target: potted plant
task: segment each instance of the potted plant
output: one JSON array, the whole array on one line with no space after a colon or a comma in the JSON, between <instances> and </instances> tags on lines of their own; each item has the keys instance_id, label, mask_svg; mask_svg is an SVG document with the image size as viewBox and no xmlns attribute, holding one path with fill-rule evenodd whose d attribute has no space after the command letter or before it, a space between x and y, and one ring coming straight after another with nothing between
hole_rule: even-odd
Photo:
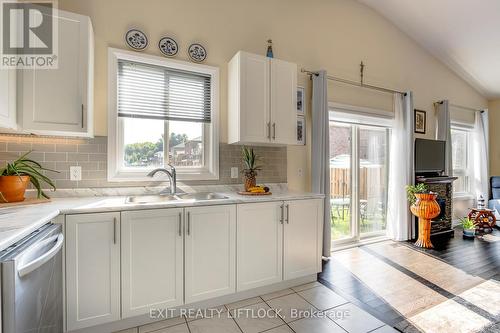
<instances>
[{"instance_id":1,"label":"potted plant","mask_svg":"<svg viewBox=\"0 0 500 333\"><path fill-rule=\"evenodd\" d=\"M256 181L257 171L261 170L261 166L257 164L259 158L254 152L253 148L248 148L243 145L242 151L243 161L244 167L242 171L244 178L244 185L245 191L249 191L249 189L256 186Z\"/></svg>"},{"instance_id":2,"label":"potted plant","mask_svg":"<svg viewBox=\"0 0 500 333\"><path fill-rule=\"evenodd\" d=\"M436 200L437 194L429 191L426 185L422 183L415 185L408 185L406 188L408 200L411 204L410 209L413 214L419 218L418 233L418 238L414 245L425 248L433 248L430 238L431 220L439 215L441 210L439 205Z\"/></svg>"},{"instance_id":3,"label":"potted plant","mask_svg":"<svg viewBox=\"0 0 500 333\"><path fill-rule=\"evenodd\" d=\"M474 238L475 236L475 228L474 221L471 219L467 217L464 217L460 219L460 223L463 228L463 235L466 237Z\"/></svg>"},{"instance_id":4,"label":"potted plant","mask_svg":"<svg viewBox=\"0 0 500 333\"><path fill-rule=\"evenodd\" d=\"M6 164L4 168L0 169L0 202L15 202L24 201L24 196L28 183L31 182L36 189L38 199L50 197L41 189L42 183L45 183L54 190L56 189L54 183L46 176L41 172L45 171L58 172L58 171L53 170L42 167L39 163L26 157L31 151L26 153L14 161Z\"/></svg>"}]
</instances>

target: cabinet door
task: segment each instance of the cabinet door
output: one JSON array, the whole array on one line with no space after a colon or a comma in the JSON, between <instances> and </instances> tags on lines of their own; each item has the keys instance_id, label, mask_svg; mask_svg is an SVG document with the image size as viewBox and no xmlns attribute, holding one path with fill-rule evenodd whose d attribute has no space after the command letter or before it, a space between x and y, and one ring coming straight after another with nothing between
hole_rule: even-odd
<instances>
[{"instance_id":1,"label":"cabinet door","mask_svg":"<svg viewBox=\"0 0 500 333\"><path fill-rule=\"evenodd\" d=\"M282 262L283 218L282 214L283 202L267 202L265 203L254 203L237 205L237 292L279 282L282 280Z\"/></svg>"},{"instance_id":2,"label":"cabinet door","mask_svg":"<svg viewBox=\"0 0 500 333\"><path fill-rule=\"evenodd\" d=\"M244 52L240 52L237 56L239 61L238 81L239 87L239 96L232 96L239 100L239 111L231 109L229 112L238 112L239 118L235 117L235 123L231 122L229 126L238 126L240 131L239 142L256 143L269 143L270 122L269 113L270 104L269 81L269 58ZM231 80L230 85L235 80Z\"/></svg>"},{"instance_id":3,"label":"cabinet door","mask_svg":"<svg viewBox=\"0 0 500 333\"><path fill-rule=\"evenodd\" d=\"M235 205L223 205L221 206L193 207L185 209L186 218L185 243L185 303L191 303L228 294L235 292L236 277L235 270L236 209Z\"/></svg>"},{"instance_id":4,"label":"cabinet door","mask_svg":"<svg viewBox=\"0 0 500 333\"><path fill-rule=\"evenodd\" d=\"M57 135L76 135L83 136L92 135L93 122L92 113L93 103L92 98L93 52L91 23L89 17L58 10L58 69L29 69L21 70L19 76L20 96L18 100L22 114L22 126L24 131L40 134Z\"/></svg>"},{"instance_id":5,"label":"cabinet door","mask_svg":"<svg viewBox=\"0 0 500 333\"><path fill-rule=\"evenodd\" d=\"M292 279L316 273L320 271L321 264L320 248L322 233L321 228L323 212L321 199L312 199L310 200L298 200L285 202L284 246L284 279Z\"/></svg>"},{"instance_id":6,"label":"cabinet door","mask_svg":"<svg viewBox=\"0 0 500 333\"><path fill-rule=\"evenodd\" d=\"M0 69L0 128L9 129L17 129L16 108L16 69Z\"/></svg>"},{"instance_id":7,"label":"cabinet door","mask_svg":"<svg viewBox=\"0 0 500 333\"><path fill-rule=\"evenodd\" d=\"M66 217L66 253L65 257L66 263L66 283L67 327L69 331L114 321L120 319L120 213L100 213L98 214L88 214L70 215Z\"/></svg>"},{"instance_id":8,"label":"cabinet door","mask_svg":"<svg viewBox=\"0 0 500 333\"><path fill-rule=\"evenodd\" d=\"M172 209L164 209L122 212L121 231L122 293L122 314L123 318L149 313L150 307L159 308L170 308L183 304L183 250L182 217L183 211L180 207Z\"/></svg>"},{"instance_id":9,"label":"cabinet door","mask_svg":"<svg viewBox=\"0 0 500 333\"><path fill-rule=\"evenodd\" d=\"M271 134L271 141L280 144L297 144L297 138L296 131L297 125L297 114L296 112L297 106L296 102L297 98L297 68L296 64L272 58L271 63Z\"/></svg>"}]
</instances>

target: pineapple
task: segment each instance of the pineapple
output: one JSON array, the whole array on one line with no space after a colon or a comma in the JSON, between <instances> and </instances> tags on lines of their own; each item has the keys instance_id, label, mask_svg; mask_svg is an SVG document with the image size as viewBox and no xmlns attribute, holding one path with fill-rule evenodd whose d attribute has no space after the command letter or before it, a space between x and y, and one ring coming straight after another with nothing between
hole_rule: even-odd
<instances>
[{"instance_id":1,"label":"pineapple","mask_svg":"<svg viewBox=\"0 0 500 333\"><path fill-rule=\"evenodd\" d=\"M242 150L242 154L244 167L242 171L244 175L244 185L245 191L249 192L249 189L256 186L256 181L257 171L261 170L261 166L257 165L258 157L254 152L253 148L248 148L243 146Z\"/></svg>"}]
</instances>

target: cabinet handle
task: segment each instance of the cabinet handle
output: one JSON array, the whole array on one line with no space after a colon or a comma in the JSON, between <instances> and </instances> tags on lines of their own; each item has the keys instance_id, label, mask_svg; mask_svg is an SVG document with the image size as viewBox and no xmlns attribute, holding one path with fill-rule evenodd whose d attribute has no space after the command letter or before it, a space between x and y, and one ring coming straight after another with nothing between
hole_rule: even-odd
<instances>
[{"instance_id":1,"label":"cabinet handle","mask_svg":"<svg viewBox=\"0 0 500 333\"><path fill-rule=\"evenodd\" d=\"M187 235L190 235L190 212L187 212Z\"/></svg>"},{"instance_id":2,"label":"cabinet handle","mask_svg":"<svg viewBox=\"0 0 500 333\"><path fill-rule=\"evenodd\" d=\"M281 213L280 219L280 223L283 224L284 222L284 205L282 205L284 204L280 205Z\"/></svg>"},{"instance_id":3,"label":"cabinet handle","mask_svg":"<svg viewBox=\"0 0 500 333\"><path fill-rule=\"evenodd\" d=\"M289 204L286 204L286 223L289 224Z\"/></svg>"},{"instance_id":4,"label":"cabinet handle","mask_svg":"<svg viewBox=\"0 0 500 333\"><path fill-rule=\"evenodd\" d=\"M115 216L113 219L113 244L116 244L116 229L117 229L116 227L117 221Z\"/></svg>"},{"instance_id":5,"label":"cabinet handle","mask_svg":"<svg viewBox=\"0 0 500 333\"><path fill-rule=\"evenodd\" d=\"M267 135L268 139L271 139L271 124L269 121L267 124Z\"/></svg>"},{"instance_id":6,"label":"cabinet handle","mask_svg":"<svg viewBox=\"0 0 500 333\"><path fill-rule=\"evenodd\" d=\"M179 236L182 236L182 214L183 213L179 212L178 228L178 232Z\"/></svg>"},{"instance_id":7,"label":"cabinet handle","mask_svg":"<svg viewBox=\"0 0 500 333\"><path fill-rule=\"evenodd\" d=\"M81 127L84 128L84 104L81 104Z\"/></svg>"},{"instance_id":8,"label":"cabinet handle","mask_svg":"<svg viewBox=\"0 0 500 333\"><path fill-rule=\"evenodd\" d=\"M275 140L276 138L276 124L274 123L272 124L273 132L272 139Z\"/></svg>"}]
</instances>

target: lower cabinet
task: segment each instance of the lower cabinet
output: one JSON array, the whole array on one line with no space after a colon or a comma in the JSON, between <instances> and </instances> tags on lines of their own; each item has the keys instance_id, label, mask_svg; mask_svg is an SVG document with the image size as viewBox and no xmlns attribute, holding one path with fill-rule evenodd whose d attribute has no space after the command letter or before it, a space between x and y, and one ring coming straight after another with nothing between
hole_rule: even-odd
<instances>
[{"instance_id":1,"label":"lower cabinet","mask_svg":"<svg viewBox=\"0 0 500 333\"><path fill-rule=\"evenodd\" d=\"M284 228L283 267L285 280L292 279L316 273L321 271L321 257L320 246L322 243L323 199L311 199L309 200L297 200L284 202L285 207L284 220L285 218Z\"/></svg>"},{"instance_id":2,"label":"lower cabinet","mask_svg":"<svg viewBox=\"0 0 500 333\"><path fill-rule=\"evenodd\" d=\"M66 283L67 327L68 331L115 321L120 319L120 213L101 213L97 214L90 214L70 215L66 217L66 240L65 247Z\"/></svg>"},{"instance_id":3,"label":"lower cabinet","mask_svg":"<svg viewBox=\"0 0 500 333\"><path fill-rule=\"evenodd\" d=\"M171 308L183 304L183 233L182 228L183 208L173 208L171 209L163 209L121 212L121 248L122 314L123 318L149 313L150 308Z\"/></svg>"},{"instance_id":4,"label":"lower cabinet","mask_svg":"<svg viewBox=\"0 0 500 333\"><path fill-rule=\"evenodd\" d=\"M230 294L235 292L236 278L236 205L221 205L219 206L193 207L185 209L186 226L185 241L185 303L190 303Z\"/></svg>"},{"instance_id":5,"label":"lower cabinet","mask_svg":"<svg viewBox=\"0 0 500 333\"><path fill-rule=\"evenodd\" d=\"M150 308L164 309L201 301L317 273L321 270L320 246L322 237L322 199L313 199L229 205L220 205L89 214L66 215L65 265L66 269L66 322L68 331L89 327L149 313Z\"/></svg>"},{"instance_id":6,"label":"lower cabinet","mask_svg":"<svg viewBox=\"0 0 500 333\"><path fill-rule=\"evenodd\" d=\"M241 291L275 283L282 281L283 235L283 217L282 219L283 201L273 202L241 204L237 206L237 291Z\"/></svg>"}]
</instances>

